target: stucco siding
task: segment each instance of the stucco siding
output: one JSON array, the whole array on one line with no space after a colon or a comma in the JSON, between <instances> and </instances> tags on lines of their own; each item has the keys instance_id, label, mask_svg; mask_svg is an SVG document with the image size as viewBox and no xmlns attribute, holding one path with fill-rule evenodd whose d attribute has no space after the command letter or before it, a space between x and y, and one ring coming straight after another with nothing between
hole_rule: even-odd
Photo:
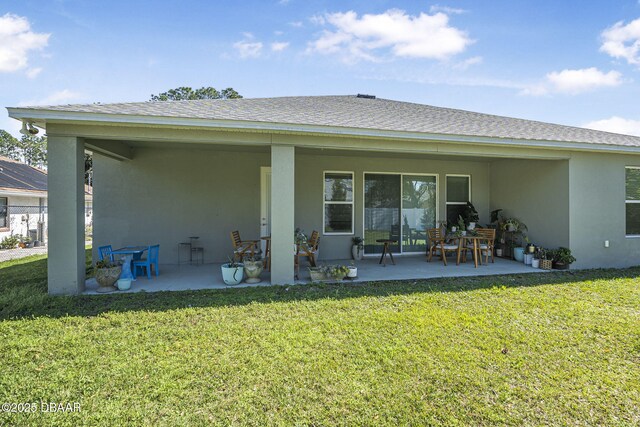
<instances>
[{"instance_id":1,"label":"stucco siding","mask_svg":"<svg viewBox=\"0 0 640 427\"><path fill-rule=\"evenodd\" d=\"M640 157L635 156L575 153L570 160L570 246L577 259L575 266L579 268L594 267L626 267L640 264L640 238L625 237L625 166L640 166ZM609 247L605 248L605 240L609 240Z\"/></svg>"},{"instance_id":2,"label":"stucco siding","mask_svg":"<svg viewBox=\"0 0 640 427\"><path fill-rule=\"evenodd\" d=\"M503 209L501 213L504 217L516 217L527 225L529 238L535 244L550 248L562 246L569 247L569 163L565 160L550 161L546 160L530 160L504 159L491 162L491 195L490 210Z\"/></svg>"}]
</instances>

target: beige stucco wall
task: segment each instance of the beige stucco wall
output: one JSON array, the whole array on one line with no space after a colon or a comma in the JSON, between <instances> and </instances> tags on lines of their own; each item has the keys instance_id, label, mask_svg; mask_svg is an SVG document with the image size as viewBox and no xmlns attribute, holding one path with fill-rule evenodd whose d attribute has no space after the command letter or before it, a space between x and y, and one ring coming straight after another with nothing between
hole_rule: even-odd
<instances>
[{"instance_id":1,"label":"beige stucco wall","mask_svg":"<svg viewBox=\"0 0 640 427\"><path fill-rule=\"evenodd\" d=\"M97 246L111 244L115 248L120 246L157 243L161 244L160 263L175 264L178 259L178 243L193 235L200 236L199 242L205 249L205 262L221 262L231 253L230 230L239 229L244 239L259 238L260 202L260 166L270 166L270 154L266 151L241 151L197 148L186 146L181 148L136 148L133 160L120 162L96 154L94 162L94 257ZM341 154L333 155L320 155L314 152L297 153L295 157L295 224L310 234L314 229L322 232L323 192L323 171L352 171L355 175L355 235L362 235L363 172L397 172L438 175L439 193L439 218L445 218L445 184L445 174L470 174L472 178L472 200L480 215L480 224L489 221L489 164L487 160L477 161L437 160L421 157L367 157ZM322 236L320 259L350 258L351 236Z\"/></svg>"},{"instance_id":2,"label":"beige stucco wall","mask_svg":"<svg viewBox=\"0 0 640 427\"><path fill-rule=\"evenodd\" d=\"M269 153L238 152L202 149L186 147L167 149L137 148L134 160L120 162L96 154L94 162L94 258L96 247L110 243L115 248L127 245L161 244L160 263L176 264L178 260L178 243L188 241L188 236L200 236L198 244L205 248L205 262L221 261L232 255L229 231L239 229L244 239L259 238L260 181L260 166L269 165ZM186 251L182 253L183 261L189 256Z\"/></svg>"},{"instance_id":3,"label":"beige stucco wall","mask_svg":"<svg viewBox=\"0 0 640 427\"><path fill-rule=\"evenodd\" d=\"M321 155L311 153L298 155L296 161L296 225L310 234L313 229L322 232L323 210L323 171L341 171L354 172L355 180L355 235L363 237L363 198L364 172L396 172L422 174L434 174L438 175L439 219L445 219L446 205L445 174L471 174L472 190L472 201L479 213L481 225L489 221L489 172L488 161L475 161L437 160L416 156L408 157L368 157L361 155ZM325 236L321 236L320 259L344 259L350 257L351 240L353 236Z\"/></svg>"},{"instance_id":4,"label":"beige stucco wall","mask_svg":"<svg viewBox=\"0 0 640 427\"><path fill-rule=\"evenodd\" d=\"M531 160L504 159L491 162L491 193L490 210L503 209L501 213L505 218L516 217L527 225L529 238L535 244L550 248L561 246L569 247L569 162L565 160Z\"/></svg>"},{"instance_id":5,"label":"beige stucco wall","mask_svg":"<svg viewBox=\"0 0 640 427\"><path fill-rule=\"evenodd\" d=\"M570 198L570 245L577 259L576 267L589 267L593 266L604 267L624 267L640 264L640 238L625 237L625 166L640 166L640 156L582 153L572 154L569 166ZM605 249L604 240L609 240L610 247Z\"/></svg>"}]
</instances>

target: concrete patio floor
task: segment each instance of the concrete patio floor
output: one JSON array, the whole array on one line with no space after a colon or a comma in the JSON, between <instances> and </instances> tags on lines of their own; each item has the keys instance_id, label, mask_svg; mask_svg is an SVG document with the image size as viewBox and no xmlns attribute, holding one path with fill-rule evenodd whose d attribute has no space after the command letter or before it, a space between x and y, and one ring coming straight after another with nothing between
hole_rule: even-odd
<instances>
[{"instance_id":1,"label":"concrete patio floor","mask_svg":"<svg viewBox=\"0 0 640 427\"><path fill-rule=\"evenodd\" d=\"M475 268L472 259L457 266L454 258L448 258L448 263L446 267L439 258L434 258L429 264L424 256L395 256L396 265L392 265L388 261L386 266L378 264L379 258L367 258L354 264L358 267L358 277L352 281L359 282L390 280L411 280L444 277L456 277L513 274L544 272L545 270L535 269L520 262L500 258L496 258L495 262ZM188 265L160 265L160 275L149 280L144 276L131 283L131 289L126 291L117 291L125 293L211 289L219 289L270 285L270 273L265 271L261 275L262 282L255 284L248 284L244 283L234 286L229 286L223 283L219 262L214 264ZM311 282L306 263L303 263L300 269L299 279L294 284L303 284ZM86 281L85 294L96 294L97 285L95 279L91 278ZM337 264L350 265L351 260L338 260L328 261L322 260L321 265Z\"/></svg>"}]
</instances>

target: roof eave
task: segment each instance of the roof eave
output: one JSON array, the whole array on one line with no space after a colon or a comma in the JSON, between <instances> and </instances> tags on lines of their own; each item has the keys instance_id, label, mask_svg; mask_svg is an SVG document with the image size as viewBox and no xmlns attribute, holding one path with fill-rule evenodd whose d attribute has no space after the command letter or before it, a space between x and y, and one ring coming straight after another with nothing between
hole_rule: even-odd
<instances>
[{"instance_id":1,"label":"roof eave","mask_svg":"<svg viewBox=\"0 0 640 427\"><path fill-rule=\"evenodd\" d=\"M114 124L136 126L201 128L256 132L326 135L334 136L434 141L501 146L579 151L590 151L632 154L640 154L640 147L632 146L564 141L523 139L416 132L355 128L332 126L234 120L225 120L183 117L176 117L80 112L73 112L43 109L7 107L10 118L33 121L40 126L45 127L47 122L58 123Z\"/></svg>"}]
</instances>

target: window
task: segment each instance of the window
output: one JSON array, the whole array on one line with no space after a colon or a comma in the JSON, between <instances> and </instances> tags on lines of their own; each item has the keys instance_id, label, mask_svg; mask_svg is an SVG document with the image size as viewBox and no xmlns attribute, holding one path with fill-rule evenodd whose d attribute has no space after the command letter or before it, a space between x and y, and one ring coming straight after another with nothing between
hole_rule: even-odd
<instances>
[{"instance_id":1,"label":"window","mask_svg":"<svg viewBox=\"0 0 640 427\"><path fill-rule=\"evenodd\" d=\"M640 235L640 167L626 167L626 199L625 203L626 213L626 235L631 236Z\"/></svg>"},{"instance_id":2,"label":"window","mask_svg":"<svg viewBox=\"0 0 640 427\"><path fill-rule=\"evenodd\" d=\"M323 234L353 234L354 205L353 192L353 172L324 172L324 219Z\"/></svg>"},{"instance_id":3,"label":"window","mask_svg":"<svg viewBox=\"0 0 640 427\"><path fill-rule=\"evenodd\" d=\"M458 218L463 212L467 202L471 200L471 188L470 183L471 177L468 175L446 175L446 217L448 224L457 224Z\"/></svg>"},{"instance_id":4,"label":"window","mask_svg":"<svg viewBox=\"0 0 640 427\"><path fill-rule=\"evenodd\" d=\"M7 228L8 228L9 224L8 223L8 199L5 197L0 197L0 229Z\"/></svg>"}]
</instances>

